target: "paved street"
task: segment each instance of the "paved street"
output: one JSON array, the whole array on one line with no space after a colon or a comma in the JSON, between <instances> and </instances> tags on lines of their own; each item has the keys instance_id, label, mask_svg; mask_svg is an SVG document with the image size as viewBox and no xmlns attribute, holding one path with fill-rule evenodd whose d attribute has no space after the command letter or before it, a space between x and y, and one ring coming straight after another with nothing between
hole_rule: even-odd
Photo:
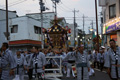
<instances>
[{"instance_id":1,"label":"paved street","mask_svg":"<svg viewBox=\"0 0 120 80\"><path fill-rule=\"evenodd\" d=\"M100 71L95 71L96 75L95 73L95 76L91 77L90 80L110 80L109 76L105 73Z\"/></svg>"},{"instance_id":2,"label":"paved street","mask_svg":"<svg viewBox=\"0 0 120 80\"><path fill-rule=\"evenodd\" d=\"M90 80L110 80L109 76L104 72L103 72L96 70L95 71L95 76L90 77ZM45 79L48 80L78 80L73 78L72 77L67 79L68 78L64 77L61 79ZM28 78L24 79L27 80L27 79Z\"/></svg>"}]
</instances>

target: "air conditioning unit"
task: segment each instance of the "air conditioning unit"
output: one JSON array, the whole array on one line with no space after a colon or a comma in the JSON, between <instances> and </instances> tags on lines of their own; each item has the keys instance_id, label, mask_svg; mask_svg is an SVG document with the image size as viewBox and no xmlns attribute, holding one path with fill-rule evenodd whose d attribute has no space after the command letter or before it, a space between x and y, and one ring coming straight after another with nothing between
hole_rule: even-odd
<instances>
[{"instance_id":1,"label":"air conditioning unit","mask_svg":"<svg viewBox=\"0 0 120 80\"><path fill-rule=\"evenodd\" d=\"M99 6L104 7L107 5L108 0L99 0Z\"/></svg>"}]
</instances>

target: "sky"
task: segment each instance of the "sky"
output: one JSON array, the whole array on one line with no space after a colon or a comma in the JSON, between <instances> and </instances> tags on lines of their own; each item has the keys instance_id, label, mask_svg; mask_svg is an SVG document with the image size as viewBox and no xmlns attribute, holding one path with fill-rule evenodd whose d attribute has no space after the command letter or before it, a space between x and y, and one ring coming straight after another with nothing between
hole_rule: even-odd
<instances>
[{"instance_id":1,"label":"sky","mask_svg":"<svg viewBox=\"0 0 120 80\"><path fill-rule=\"evenodd\" d=\"M57 5L57 9L58 17L65 17L65 18L68 24L69 22L70 24L73 23L74 12L73 14L74 8L76 11L76 22L81 30L82 28L83 30L83 18L82 18L84 13L85 17L85 30L87 34L88 32L88 27L91 27L91 25L90 25L93 19L94 23L94 28L96 28L95 19L96 21L95 16L95 0L61 0ZM39 0L8 0L9 10L13 11L17 11L18 16L22 16L29 13L36 13L40 12L40 9ZM51 0L43 0L43 3L44 1L46 7L50 9L45 12L52 12L54 10L53 5ZM5 9L5 0L0 0L0 9ZM98 12L99 30L100 28L101 30L100 23L100 17L101 7L98 6ZM100 34L100 30L99 31Z\"/></svg>"}]
</instances>

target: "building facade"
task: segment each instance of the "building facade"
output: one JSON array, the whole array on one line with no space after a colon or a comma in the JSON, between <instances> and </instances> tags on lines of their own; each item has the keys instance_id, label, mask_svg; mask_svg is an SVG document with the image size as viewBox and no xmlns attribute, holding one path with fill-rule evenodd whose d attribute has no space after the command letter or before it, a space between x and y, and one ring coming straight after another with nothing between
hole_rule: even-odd
<instances>
[{"instance_id":1,"label":"building facade","mask_svg":"<svg viewBox=\"0 0 120 80\"><path fill-rule=\"evenodd\" d=\"M105 41L106 39L105 43L106 41L108 46L109 46L109 41L110 39L114 39L117 43L118 46L120 46L120 0L99 0L99 6L103 7L102 8L103 20L103 34L107 35L106 36L106 37Z\"/></svg>"},{"instance_id":2,"label":"building facade","mask_svg":"<svg viewBox=\"0 0 120 80\"><path fill-rule=\"evenodd\" d=\"M91 50L93 47L93 41L92 37L93 39L93 34L91 32L90 34L86 34L85 37L85 48L89 50Z\"/></svg>"},{"instance_id":3,"label":"building facade","mask_svg":"<svg viewBox=\"0 0 120 80\"><path fill-rule=\"evenodd\" d=\"M31 49L33 46L41 47L41 31L40 22L30 17L24 16L20 17L18 17L9 19L9 26L10 38L9 43L10 49L14 52L19 49L23 50L24 51ZM0 22L3 28L4 27L6 26L6 21L4 20L0 21ZM3 36L5 35L3 34L2 34ZM2 39L3 41L3 38Z\"/></svg>"},{"instance_id":4,"label":"building facade","mask_svg":"<svg viewBox=\"0 0 120 80\"><path fill-rule=\"evenodd\" d=\"M0 15L0 20L5 20L6 18L6 10L0 9L0 13L1 17ZM8 11L8 18L12 18L17 17L16 11Z\"/></svg>"},{"instance_id":5,"label":"building facade","mask_svg":"<svg viewBox=\"0 0 120 80\"><path fill-rule=\"evenodd\" d=\"M78 40L79 39L78 36L79 38L78 33L77 25L74 29L74 24L68 24L68 26L71 30L71 33L69 34L68 35L69 46L72 47L77 47L78 45Z\"/></svg>"},{"instance_id":6,"label":"building facade","mask_svg":"<svg viewBox=\"0 0 120 80\"><path fill-rule=\"evenodd\" d=\"M6 33L6 10L0 9L0 47L1 47L3 42L7 42L7 40L4 34L5 31ZM8 11L8 17L9 19L17 17L16 11ZM10 22L10 21L9 20L9 22Z\"/></svg>"},{"instance_id":7,"label":"building facade","mask_svg":"<svg viewBox=\"0 0 120 80\"><path fill-rule=\"evenodd\" d=\"M54 22L55 14L54 12L44 12L43 15L43 28L48 29L49 27L50 29L52 25L53 26L54 23L52 22ZM26 16L28 16L40 21L41 21L41 14L39 13L34 13L30 14L26 14ZM58 18L57 17L58 21L61 21L57 23L59 24L59 25L63 27L66 27L66 21L64 17L60 17L62 18Z\"/></svg>"},{"instance_id":8,"label":"building facade","mask_svg":"<svg viewBox=\"0 0 120 80\"><path fill-rule=\"evenodd\" d=\"M25 51L30 49L31 47L36 46L41 47L41 20L40 13L31 14L27 14L24 16L22 16L18 17L15 11L9 11L9 25L8 23L9 29L8 27L10 35L9 37L9 41L7 41L5 36L4 33L5 31L6 33L6 14L5 16L6 11L4 10L0 10L0 15L4 15L0 17L0 47L1 47L3 42L9 42L10 48L13 52L14 52L19 49L23 50ZM43 13L43 28L51 28L51 25L52 27L54 23L52 23L52 21L54 22L54 17L55 13L53 12L46 12L48 13ZM58 20L58 24L63 27L66 27L66 21L64 17L63 17L56 19ZM43 39L44 41L44 37L45 37L44 35Z\"/></svg>"},{"instance_id":9,"label":"building facade","mask_svg":"<svg viewBox=\"0 0 120 80\"><path fill-rule=\"evenodd\" d=\"M12 50L14 51L18 49L27 50L31 49L33 46L41 47L41 31L40 22L36 20L26 16L22 16L24 17L14 18L13 17L12 22L10 26L11 26L10 29L10 39L9 43Z\"/></svg>"}]
</instances>

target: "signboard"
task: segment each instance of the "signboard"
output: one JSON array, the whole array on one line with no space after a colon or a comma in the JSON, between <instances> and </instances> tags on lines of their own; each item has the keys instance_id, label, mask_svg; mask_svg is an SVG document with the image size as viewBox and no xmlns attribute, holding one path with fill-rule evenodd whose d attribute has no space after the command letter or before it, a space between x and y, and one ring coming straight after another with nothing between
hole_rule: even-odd
<instances>
[{"instance_id":1,"label":"signboard","mask_svg":"<svg viewBox=\"0 0 120 80\"><path fill-rule=\"evenodd\" d=\"M110 39L115 39L113 40L117 41L117 35L116 34L114 35L110 35Z\"/></svg>"},{"instance_id":2,"label":"signboard","mask_svg":"<svg viewBox=\"0 0 120 80\"><path fill-rule=\"evenodd\" d=\"M111 33L109 32L115 31L120 29L120 21L112 25L106 27L106 33Z\"/></svg>"},{"instance_id":3,"label":"signboard","mask_svg":"<svg viewBox=\"0 0 120 80\"><path fill-rule=\"evenodd\" d=\"M71 45L71 42L69 40L68 44Z\"/></svg>"}]
</instances>

